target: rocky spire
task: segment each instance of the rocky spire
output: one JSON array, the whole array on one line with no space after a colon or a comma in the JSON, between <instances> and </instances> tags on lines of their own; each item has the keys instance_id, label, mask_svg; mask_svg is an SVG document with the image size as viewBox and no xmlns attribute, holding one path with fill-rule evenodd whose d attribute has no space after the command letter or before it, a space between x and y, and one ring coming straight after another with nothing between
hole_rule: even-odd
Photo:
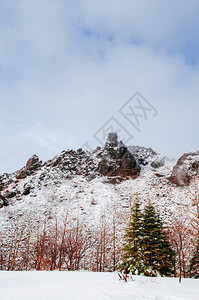
<instances>
[{"instance_id":1,"label":"rocky spire","mask_svg":"<svg viewBox=\"0 0 199 300\"><path fill-rule=\"evenodd\" d=\"M138 176L140 172L140 167L135 158L130 152L126 146L121 142L118 143L118 137L116 132L109 133L109 134L102 153L101 154L101 159L98 165L98 167L97 171L104 176L113 177L119 176L120 178L133 177L135 177L134 178Z\"/></svg>"},{"instance_id":2,"label":"rocky spire","mask_svg":"<svg viewBox=\"0 0 199 300\"><path fill-rule=\"evenodd\" d=\"M113 133L109 133L107 139L105 146L105 149L112 147L117 147L118 145L118 137L116 132L111 132Z\"/></svg>"}]
</instances>

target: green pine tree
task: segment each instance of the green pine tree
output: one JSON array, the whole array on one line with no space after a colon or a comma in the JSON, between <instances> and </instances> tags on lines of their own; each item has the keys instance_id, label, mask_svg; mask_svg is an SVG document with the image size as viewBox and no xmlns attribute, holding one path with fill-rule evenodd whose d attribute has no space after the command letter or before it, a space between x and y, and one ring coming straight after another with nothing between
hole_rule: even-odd
<instances>
[{"instance_id":1,"label":"green pine tree","mask_svg":"<svg viewBox=\"0 0 199 300\"><path fill-rule=\"evenodd\" d=\"M192 257L190 263L190 273L191 277L193 277L197 279L199 278L199 240L198 238L197 244Z\"/></svg>"},{"instance_id":2,"label":"green pine tree","mask_svg":"<svg viewBox=\"0 0 199 300\"><path fill-rule=\"evenodd\" d=\"M141 274L143 271L143 266L141 258L141 251L140 244L142 233L142 214L140 208L140 204L138 198L137 198L134 203L131 214L131 219L129 225L130 226L126 229L125 238L126 243L123 248L123 252L122 261L119 263L118 268L121 272L129 273L134 274Z\"/></svg>"},{"instance_id":3,"label":"green pine tree","mask_svg":"<svg viewBox=\"0 0 199 300\"><path fill-rule=\"evenodd\" d=\"M143 232L141 240L142 256L144 267L144 275L151 276L156 276L159 274L162 276L167 276L175 274L173 270L174 265L174 261L175 253L172 249L170 244L165 234L164 233L164 229L162 221L159 215L155 210L154 206L150 203L144 208L143 219Z\"/></svg>"}]
</instances>

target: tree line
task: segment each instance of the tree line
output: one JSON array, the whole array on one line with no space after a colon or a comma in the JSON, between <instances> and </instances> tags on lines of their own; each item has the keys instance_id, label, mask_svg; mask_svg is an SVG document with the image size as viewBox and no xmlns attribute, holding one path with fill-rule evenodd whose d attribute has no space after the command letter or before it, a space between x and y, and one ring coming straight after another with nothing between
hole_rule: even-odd
<instances>
[{"instance_id":1,"label":"tree line","mask_svg":"<svg viewBox=\"0 0 199 300\"><path fill-rule=\"evenodd\" d=\"M117 204L109 213L105 209L98 223L92 228L88 228L85 221L84 222L77 218L73 222L69 219L69 215L68 211L61 222L56 219L50 221L46 219L35 224L27 220L23 222L19 219L15 220L12 225L12 229L6 235L0 234L0 270L78 270L83 269L100 272L109 271L119 271L128 274L143 274L147 276L154 276L158 275L165 276L194 277L199 278L199 247L198 224L197 213L195 219L191 218L191 224L194 224L195 236L191 227L186 225L185 219L174 219L171 224L165 225L156 209L149 200L142 210L138 196L130 208L129 213L121 214L121 210L117 209ZM126 228L120 226L122 221ZM197 203L198 199L194 199Z\"/></svg>"}]
</instances>

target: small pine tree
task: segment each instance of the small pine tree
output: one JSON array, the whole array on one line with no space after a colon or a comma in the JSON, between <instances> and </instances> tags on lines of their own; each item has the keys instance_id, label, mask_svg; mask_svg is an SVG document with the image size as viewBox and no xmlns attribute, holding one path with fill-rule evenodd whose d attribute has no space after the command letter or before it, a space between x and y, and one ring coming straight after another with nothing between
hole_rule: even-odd
<instances>
[{"instance_id":1,"label":"small pine tree","mask_svg":"<svg viewBox=\"0 0 199 300\"><path fill-rule=\"evenodd\" d=\"M198 279L199 277L199 240L198 238L197 244L192 257L190 263L190 276L195 278Z\"/></svg>"},{"instance_id":2,"label":"small pine tree","mask_svg":"<svg viewBox=\"0 0 199 300\"><path fill-rule=\"evenodd\" d=\"M143 265L141 259L142 254L141 251L140 244L142 233L142 214L140 208L140 204L138 198L137 198L134 203L131 214L131 219L128 227L125 234L125 239L126 243L123 249L122 261L118 264L118 269L126 273L137 274L141 274L143 271Z\"/></svg>"},{"instance_id":3,"label":"small pine tree","mask_svg":"<svg viewBox=\"0 0 199 300\"><path fill-rule=\"evenodd\" d=\"M144 209L143 218L143 233L141 241L142 255L142 259L144 266L144 275L151 276L156 276L158 273L162 276L167 276L175 274L173 270L174 265L174 261L175 253L172 249L170 244L165 234L164 233L164 229L162 221L159 215L155 210L155 209L150 202Z\"/></svg>"}]
</instances>

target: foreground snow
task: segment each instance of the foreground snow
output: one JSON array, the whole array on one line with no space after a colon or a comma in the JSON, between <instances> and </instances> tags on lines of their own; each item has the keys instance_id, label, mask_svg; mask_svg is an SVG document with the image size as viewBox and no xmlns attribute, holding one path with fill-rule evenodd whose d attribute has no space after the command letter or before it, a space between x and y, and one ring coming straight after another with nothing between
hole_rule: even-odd
<instances>
[{"instance_id":1,"label":"foreground snow","mask_svg":"<svg viewBox=\"0 0 199 300\"><path fill-rule=\"evenodd\" d=\"M137 276L133 276L133 281L131 280L127 283L119 281L117 273L104 273L82 272L26 272L8 272L0 271L0 300L46 300L58 299L72 300L81 299L85 300L106 299L115 299L122 300L126 299L133 300L186 300L199 299L199 280L189 279L183 279L180 285L177 278L152 278Z\"/></svg>"}]
</instances>

